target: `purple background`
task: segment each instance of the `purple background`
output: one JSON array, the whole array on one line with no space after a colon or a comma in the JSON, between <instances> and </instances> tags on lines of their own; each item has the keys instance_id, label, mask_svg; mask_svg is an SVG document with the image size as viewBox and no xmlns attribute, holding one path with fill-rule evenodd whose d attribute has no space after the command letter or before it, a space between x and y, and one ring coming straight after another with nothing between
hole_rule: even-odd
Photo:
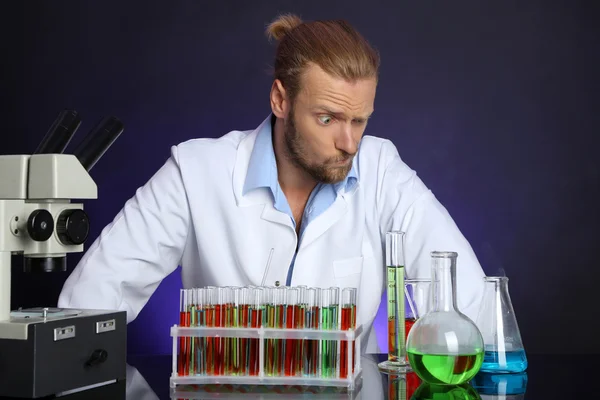
<instances>
[{"instance_id":1,"label":"purple background","mask_svg":"<svg viewBox=\"0 0 600 400\"><path fill-rule=\"evenodd\" d=\"M343 1L270 1L172 2L118 1L4 2L0 23L4 73L0 79L3 97L1 154L32 153L60 110L73 107L84 119L73 145L104 115L114 115L125 121L126 131L91 172L99 187L99 200L84 203L92 221L91 241L110 222L125 202L167 159L170 146L194 137L218 137L233 129L252 129L269 113L268 92L272 81L267 72L275 49L264 36L264 26L279 12L294 11L306 19L345 18L357 27L382 53L381 79L374 114L366 133L393 139L405 161L414 168L447 208L473 246L489 276L504 271L510 278L510 290L526 348L530 353L600 352L599 329L586 323L598 312L593 296L600 269L597 261L600 191L598 84L599 59L598 6L575 1L429 2ZM165 279L129 331L129 353L170 353L169 327L177 322L179 271ZM13 258L13 308L55 304L66 274L28 275L21 272L21 257ZM69 273L81 256L69 256ZM582 321L581 329L565 328L573 321Z\"/></svg>"}]
</instances>

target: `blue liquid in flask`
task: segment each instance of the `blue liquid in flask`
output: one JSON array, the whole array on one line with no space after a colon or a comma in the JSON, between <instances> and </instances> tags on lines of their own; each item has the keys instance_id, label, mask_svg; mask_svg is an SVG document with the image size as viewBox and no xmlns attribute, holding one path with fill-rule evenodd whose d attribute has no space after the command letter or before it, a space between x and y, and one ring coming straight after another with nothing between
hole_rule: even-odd
<instances>
[{"instance_id":1,"label":"blue liquid in flask","mask_svg":"<svg viewBox=\"0 0 600 400\"><path fill-rule=\"evenodd\" d=\"M501 372L514 373L526 371L528 365L526 355L524 350L500 352L491 350L486 350L484 353L484 359L480 370L490 372Z\"/></svg>"}]
</instances>

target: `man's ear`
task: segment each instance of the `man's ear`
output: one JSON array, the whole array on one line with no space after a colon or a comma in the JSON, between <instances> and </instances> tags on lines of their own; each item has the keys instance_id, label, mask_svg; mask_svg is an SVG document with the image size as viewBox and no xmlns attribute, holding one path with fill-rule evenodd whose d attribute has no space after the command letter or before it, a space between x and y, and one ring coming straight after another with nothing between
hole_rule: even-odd
<instances>
[{"instance_id":1,"label":"man's ear","mask_svg":"<svg viewBox=\"0 0 600 400\"><path fill-rule=\"evenodd\" d=\"M270 94L270 101L273 114L278 118L286 118L290 108L290 104L288 96L286 91L279 79L275 79L273 82Z\"/></svg>"}]
</instances>

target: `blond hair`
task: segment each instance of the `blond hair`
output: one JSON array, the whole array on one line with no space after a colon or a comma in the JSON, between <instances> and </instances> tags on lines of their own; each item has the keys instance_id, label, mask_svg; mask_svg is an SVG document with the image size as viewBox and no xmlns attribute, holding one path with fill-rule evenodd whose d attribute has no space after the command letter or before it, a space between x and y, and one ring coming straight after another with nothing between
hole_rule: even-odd
<instances>
[{"instance_id":1,"label":"blond hair","mask_svg":"<svg viewBox=\"0 0 600 400\"><path fill-rule=\"evenodd\" d=\"M372 78L377 79L380 61L378 52L347 22L343 20L330 20L303 22L300 17L293 14L282 14L268 25L266 32L270 39L278 41L274 65L274 79L280 80L293 101L300 88L300 78L308 63L314 63L331 75L350 81Z\"/></svg>"}]
</instances>

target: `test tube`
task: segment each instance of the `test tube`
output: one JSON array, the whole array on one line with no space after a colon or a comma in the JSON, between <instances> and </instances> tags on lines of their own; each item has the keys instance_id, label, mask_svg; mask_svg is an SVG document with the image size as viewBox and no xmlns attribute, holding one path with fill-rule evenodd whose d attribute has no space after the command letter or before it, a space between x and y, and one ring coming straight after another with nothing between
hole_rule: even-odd
<instances>
[{"instance_id":1,"label":"test tube","mask_svg":"<svg viewBox=\"0 0 600 400\"><path fill-rule=\"evenodd\" d=\"M305 325L308 286L304 285L299 285L301 286L297 286L298 292L298 311L299 312L295 313L296 322L295 324L297 329L303 329ZM304 349L306 340L304 339L297 339L296 351L295 358L295 376L302 376L303 372Z\"/></svg>"},{"instance_id":2,"label":"test tube","mask_svg":"<svg viewBox=\"0 0 600 400\"><path fill-rule=\"evenodd\" d=\"M303 340L302 371L303 376L316 376L318 361L318 340ZM315 315L318 311L317 290L314 288L309 288L306 292L306 303L304 323L304 329L318 329L318 321L315 317Z\"/></svg>"},{"instance_id":3,"label":"test tube","mask_svg":"<svg viewBox=\"0 0 600 400\"><path fill-rule=\"evenodd\" d=\"M196 347L196 374L205 374L205 365L206 349L204 337L195 337ZM205 326L206 297L205 296L206 290L203 288L197 288L197 297L198 303L196 311L196 326L201 327Z\"/></svg>"},{"instance_id":4,"label":"test tube","mask_svg":"<svg viewBox=\"0 0 600 400\"><path fill-rule=\"evenodd\" d=\"M263 322L265 295L265 291L261 288L256 288L252 289L251 294L252 298L250 303L251 307L250 322L252 328L258 328L262 327ZM259 375L260 368L259 363L260 356L259 354L260 344L259 339L251 339L249 359L249 374L253 376Z\"/></svg>"},{"instance_id":5,"label":"test tube","mask_svg":"<svg viewBox=\"0 0 600 400\"><path fill-rule=\"evenodd\" d=\"M319 287L315 287L316 294L315 299L315 306L312 315L313 320L312 325L316 329L322 329L321 323L322 311L322 302L323 290ZM314 354L317 358L313 358L314 362L313 369L316 375L320 373L321 369L321 360L320 353L323 341L317 340L313 343L315 343L316 349L313 349Z\"/></svg>"},{"instance_id":6,"label":"test tube","mask_svg":"<svg viewBox=\"0 0 600 400\"><path fill-rule=\"evenodd\" d=\"M226 357L227 361L227 375L238 375L240 368L239 339L235 337L231 337L226 339L228 353ZM228 313L226 327L233 328L238 328L240 294L239 287L228 287L229 291L228 307L227 311Z\"/></svg>"},{"instance_id":7,"label":"test tube","mask_svg":"<svg viewBox=\"0 0 600 400\"><path fill-rule=\"evenodd\" d=\"M340 289L337 287L330 287L329 289L331 292L331 305L334 312L334 315L332 320L334 325L332 329L338 330L340 326L341 318L339 310L340 300Z\"/></svg>"},{"instance_id":8,"label":"test tube","mask_svg":"<svg viewBox=\"0 0 600 400\"><path fill-rule=\"evenodd\" d=\"M276 328L276 318L275 295L275 287L264 287L265 295L265 311L264 322L266 328ZM275 351L275 339L266 339L265 346L265 375L269 376L273 376L274 371Z\"/></svg>"},{"instance_id":9,"label":"test tube","mask_svg":"<svg viewBox=\"0 0 600 400\"><path fill-rule=\"evenodd\" d=\"M287 288L287 299L285 319L285 329L297 329L297 313L299 312L298 299L299 292L297 288ZM296 354L297 340L293 339L284 339L284 372L285 376L295 376L296 362Z\"/></svg>"},{"instance_id":10,"label":"test tube","mask_svg":"<svg viewBox=\"0 0 600 400\"><path fill-rule=\"evenodd\" d=\"M215 327L225 327L225 292L223 287L216 287L213 291L213 303L215 310ZM223 338L217 336L214 340L214 375L224 375L224 366L225 362L224 357L224 345Z\"/></svg>"},{"instance_id":11,"label":"test tube","mask_svg":"<svg viewBox=\"0 0 600 400\"><path fill-rule=\"evenodd\" d=\"M196 309L197 303L196 292L194 288L186 290L188 291L188 300L189 326L193 327L196 326ZM193 337L187 337L186 339L188 343L188 375L194 375L196 370L195 364L196 356L195 341Z\"/></svg>"},{"instance_id":12,"label":"test tube","mask_svg":"<svg viewBox=\"0 0 600 400\"><path fill-rule=\"evenodd\" d=\"M322 291L321 306L321 310L320 330L331 330L333 326L333 312L331 304L332 301L331 296L331 292L328 288ZM329 377L331 376L333 341L327 340L321 340L321 377Z\"/></svg>"},{"instance_id":13,"label":"test tube","mask_svg":"<svg viewBox=\"0 0 600 400\"><path fill-rule=\"evenodd\" d=\"M356 294L357 290L354 288L345 288L342 290L341 305L342 306L341 313L341 330L354 330L356 325ZM354 341L352 341L352 355L349 361L348 345L348 341L342 341L340 352L340 378L344 379L347 378L349 370L354 371ZM351 363L351 367L349 368L349 363Z\"/></svg>"},{"instance_id":14,"label":"test tube","mask_svg":"<svg viewBox=\"0 0 600 400\"><path fill-rule=\"evenodd\" d=\"M247 287L242 287L239 292L239 303L238 326L244 328L250 327L249 317L251 300L251 289ZM239 373L241 375L247 375L249 371L248 363L249 357L249 339L245 338L238 339L238 350L240 366Z\"/></svg>"},{"instance_id":15,"label":"test tube","mask_svg":"<svg viewBox=\"0 0 600 400\"><path fill-rule=\"evenodd\" d=\"M298 290L298 304L301 308L303 310L305 309L307 300L306 301L307 297L308 286L304 285L294 287ZM299 328L301 328L305 325L302 323L303 324L299 324ZM302 320L304 319L303 317Z\"/></svg>"},{"instance_id":16,"label":"test tube","mask_svg":"<svg viewBox=\"0 0 600 400\"><path fill-rule=\"evenodd\" d=\"M186 327L189 327L193 326L192 316L193 314L193 302L194 302L192 289L187 288L189 289L185 289L186 293L185 317L186 321ZM185 362L185 375L191 375L192 371L193 349L192 338L188 336L185 339L186 344L185 345L186 349Z\"/></svg>"},{"instance_id":17,"label":"test tube","mask_svg":"<svg viewBox=\"0 0 600 400\"><path fill-rule=\"evenodd\" d=\"M222 287L221 313L222 313L221 327L227 327L229 323L230 311L231 309L230 304L230 300L231 288L227 287ZM229 345L229 338L221 335L221 352L220 375L229 375L229 352L230 354Z\"/></svg>"},{"instance_id":18,"label":"test tube","mask_svg":"<svg viewBox=\"0 0 600 400\"><path fill-rule=\"evenodd\" d=\"M218 301L218 297L216 293L217 288L213 286L208 286L205 288L206 304L205 319L207 327L215 327L215 322L216 318L215 313L216 310L215 305L215 301ZM215 345L215 338L208 336L205 338L206 344L206 375L214 375L215 373L216 350Z\"/></svg>"},{"instance_id":19,"label":"test tube","mask_svg":"<svg viewBox=\"0 0 600 400\"><path fill-rule=\"evenodd\" d=\"M287 287L275 287L274 293L275 297L275 308L276 310L275 327L279 329L284 329L286 320L285 308L287 297ZM274 376L282 376L283 372L284 356L284 339L275 339L274 369Z\"/></svg>"},{"instance_id":20,"label":"test tube","mask_svg":"<svg viewBox=\"0 0 600 400\"><path fill-rule=\"evenodd\" d=\"M333 315L332 318L332 323L333 325L332 330L339 330L340 328L341 317L340 306L340 289L337 287L330 287L329 289L331 293L331 307ZM339 367L338 363L339 357L340 340L332 340L331 365L331 377L337 377L339 373Z\"/></svg>"},{"instance_id":21,"label":"test tube","mask_svg":"<svg viewBox=\"0 0 600 400\"><path fill-rule=\"evenodd\" d=\"M178 368L178 376L185 376L185 366L186 364L185 359L187 354L186 343L185 337L180 337L179 340ZM187 292L186 289L180 289L180 305L179 326L182 327L186 327L186 325Z\"/></svg>"}]
</instances>

